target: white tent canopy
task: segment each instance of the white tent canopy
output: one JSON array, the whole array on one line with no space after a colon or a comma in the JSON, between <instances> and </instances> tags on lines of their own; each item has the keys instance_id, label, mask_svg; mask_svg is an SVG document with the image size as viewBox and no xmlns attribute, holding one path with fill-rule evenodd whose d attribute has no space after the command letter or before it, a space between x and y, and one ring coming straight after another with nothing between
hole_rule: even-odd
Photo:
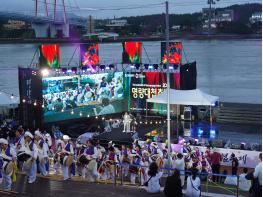
<instances>
[{"instance_id":1,"label":"white tent canopy","mask_svg":"<svg viewBox=\"0 0 263 197\"><path fill-rule=\"evenodd\" d=\"M11 108L16 107L19 103L19 97L13 96L4 92L0 91L0 107L4 107Z\"/></svg>"},{"instance_id":2,"label":"white tent canopy","mask_svg":"<svg viewBox=\"0 0 263 197\"><path fill-rule=\"evenodd\" d=\"M209 106L214 105L215 102L219 100L219 98L220 97L207 94L198 89L192 90L180 90L170 89L170 104L181 105L207 105ZM153 98L147 99L147 102L158 103L167 104L167 89L165 90L161 94L151 97Z\"/></svg>"}]
</instances>

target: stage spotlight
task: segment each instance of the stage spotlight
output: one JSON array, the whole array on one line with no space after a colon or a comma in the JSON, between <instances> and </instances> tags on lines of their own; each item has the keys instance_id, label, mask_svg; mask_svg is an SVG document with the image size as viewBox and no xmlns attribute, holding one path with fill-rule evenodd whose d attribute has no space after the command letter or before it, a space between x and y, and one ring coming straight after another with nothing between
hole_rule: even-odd
<instances>
[{"instance_id":1,"label":"stage spotlight","mask_svg":"<svg viewBox=\"0 0 263 197\"><path fill-rule=\"evenodd\" d=\"M169 69L172 70L175 68L173 66L169 66Z\"/></svg>"},{"instance_id":2,"label":"stage spotlight","mask_svg":"<svg viewBox=\"0 0 263 197\"><path fill-rule=\"evenodd\" d=\"M72 69L67 69L67 73L72 73Z\"/></svg>"},{"instance_id":3,"label":"stage spotlight","mask_svg":"<svg viewBox=\"0 0 263 197\"><path fill-rule=\"evenodd\" d=\"M100 64L100 69L102 70L106 70L105 69L106 66L102 64L101 66Z\"/></svg>"},{"instance_id":4,"label":"stage spotlight","mask_svg":"<svg viewBox=\"0 0 263 197\"><path fill-rule=\"evenodd\" d=\"M149 67L149 69L153 69L153 65L149 65L148 69Z\"/></svg>"},{"instance_id":5,"label":"stage spotlight","mask_svg":"<svg viewBox=\"0 0 263 197\"><path fill-rule=\"evenodd\" d=\"M35 100L34 105L35 107L37 104Z\"/></svg>"},{"instance_id":6,"label":"stage spotlight","mask_svg":"<svg viewBox=\"0 0 263 197\"><path fill-rule=\"evenodd\" d=\"M97 119L98 119L98 116L94 117Z\"/></svg>"},{"instance_id":7,"label":"stage spotlight","mask_svg":"<svg viewBox=\"0 0 263 197\"><path fill-rule=\"evenodd\" d=\"M149 68L149 64L144 64L145 69L148 69Z\"/></svg>"},{"instance_id":8,"label":"stage spotlight","mask_svg":"<svg viewBox=\"0 0 263 197\"><path fill-rule=\"evenodd\" d=\"M77 67L72 67L72 73L76 74L77 72Z\"/></svg>"},{"instance_id":9,"label":"stage spotlight","mask_svg":"<svg viewBox=\"0 0 263 197\"><path fill-rule=\"evenodd\" d=\"M73 109L71 112L72 116L74 113Z\"/></svg>"},{"instance_id":10,"label":"stage spotlight","mask_svg":"<svg viewBox=\"0 0 263 197\"><path fill-rule=\"evenodd\" d=\"M138 71L140 68L140 64L135 64L135 67Z\"/></svg>"},{"instance_id":11,"label":"stage spotlight","mask_svg":"<svg viewBox=\"0 0 263 197\"><path fill-rule=\"evenodd\" d=\"M12 99L14 99L14 95L12 93L10 97Z\"/></svg>"},{"instance_id":12,"label":"stage spotlight","mask_svg":"<svg viewBox=\"0 0 263 197\"><path fill-rule=\"evenodd\" d=\"M155 70L158 70L158 66L159 68L158 64L154 64L153 66Z\"/></svg>"},{"instance_id":13,"label":"stage spotlight","mask_svg":"<svg viewBox=\"0 0 263 197\"><path fill-rule=\"evenodd\" d=\"M81 111L79 115L82 116L83 115Z\"/></svg>"},{"instance_id":14,"label":"stage spotlight","mask_svg":"<svg viewBox=\"0 0 263 197\"><path fill-rule=\"evenodd\" d=\"M198 130L198 135L199 135L203 134L203 130L200 128Z\"/></svg>"},{"instance_id":15,"label":"stage spotlight","mask_svg":"<svg viewBox=\"0 0 263 197\"><path fill-rule=\"evenodd\" d=\"M61 112L64 112L64 109L62 109Z\"/></svg>"},{"instance_id":16,"label":"stage spotlight","mask_svg":"<svg viewBox=\"0 0 263 197\"><path fill-rule=\"evenodd\" d=\"M173 67L175 70L178 69L178 65L176 64L174 64Z\"/></svg>"},{"instance_id":17,"label":"stage spotlight","mask_svg":"<svg viewBox=\"0 0 263 197\"><path fill-rule=\"evenodd\" d=\"M24 99L21 101L24 103L27 101Z\"/></svg>"},{"instance_id":18,"label":"stage spotlight","mask_svg":"<svg viewBox=\"0 0 263 197\"><path fill-rule=\"evenodd\" d=\"M114 69L115 65L114 67L114 64L109 64L109 68L112 69Z\"/></svg>"},{"instance_id":19,"label":"stage spotlight","mask_svg":"<svg viewBox=\"0 0 263 197\"><path fill-rule=\"evenodd\" d=\"M83 66L81 69L84 74L87 70L87 66Z\"/></svg>"},{"instance_id":20,"label":"stage spotlight","mask_svg":"<svg viewBox=\"0 0 263 197\"><path fill-rule=\"evenodd\" d=\"M45 68L41 70L41 73L43 77L50 75L49 74L49 70L46 68Z\"/></svg>"},{"instance_id":21,"label":"stage spotlight","mask_svg":"<svg viewBox=\"0 0 263 197\"><path fill-rule=\"evenodd\" d=\"M131 65L130 68L133 69L136 67L133 65Z\"/></svg>"},{"instance_id":22,"label":"stage spotlight","mask_svg":"<svg viewBox=\"0 0 263 197\"><path fill-rule=\"evenodd\" d=\"M91 115L87 115L88 119L90 116Z\"/></svg>"},{"instance_id":23,"label":"stage spotlight","mask_svg":"<svg viewBox=\"0 0 263 197\"><path fill-rule=\"evenodd\" d=\"M110 70L110 67L108 66L107 65L105 69L107 70Z\"/></svg>"},{"instance_id":24,"label":"stage spotlight","mask_svg":"<svg viewBox=\"0 0 263 197\"><path fill-rule=\"evenodd\" d=\"M66 74L67 72L67 68L63 68L61 69L63 74Z\"/></svg>"},{"instance_id":25,"label":"stage spotlight","mask_svg":"<svg viewBox=\"0 0 263 197\"><path fill-rule=\"evenodd\" d=\"M42 104L42 108L44 108L44 104Z\"/></svg>"},{"instance_id":26,"label":"stage spotlight","mask_svg":"<svg viewBox=\"0 0 263 197\"><path fill-rule=\"evenodd\" d=\"M216 131L212 129L210 131L210 138L215 138L216 136Z\"/></svg>"}]
</instances>

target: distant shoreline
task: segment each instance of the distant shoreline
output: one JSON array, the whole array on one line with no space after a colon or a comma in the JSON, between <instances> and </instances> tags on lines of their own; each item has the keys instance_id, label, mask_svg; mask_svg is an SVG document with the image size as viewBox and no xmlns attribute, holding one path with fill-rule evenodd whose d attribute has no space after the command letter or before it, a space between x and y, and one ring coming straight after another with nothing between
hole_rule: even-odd
<instances>
[{"instance_id":1,"label":"distant shoreline","mask_svg":"<svg viewBox=\"0 0 263 197\"><path fill-rule=\"evenodd\" d=\"M89 42L110 43L121 42L129 40L132 41L161 41L166 40L164 36L147 36L142 37L119 37L116 39L110 38L104 39L101 41L97 39L81 38L39 38L35 39L13 38L0 38L0 44L11 44L38 43L78 43ZM183 34L185 35L179 34L181 35L172 35L170 36L170 40L180 39L187 40L232 40L253 39L258 39L262 40L262 35L260 34L243 35L239 34L240 35L234 34L214 34L210 35L196 34Z\"/></svg>"}]
</instances>

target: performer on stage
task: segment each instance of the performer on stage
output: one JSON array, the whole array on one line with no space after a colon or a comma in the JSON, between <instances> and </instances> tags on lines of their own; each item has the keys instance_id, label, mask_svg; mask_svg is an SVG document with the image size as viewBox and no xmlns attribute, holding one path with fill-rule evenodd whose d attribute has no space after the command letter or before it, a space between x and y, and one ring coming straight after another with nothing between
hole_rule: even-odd
<instances>
[{"instance_id":1,"label":"performer on stage","mask_svg":"<svg viewBox=\"0 0 263 197\"><path fill-rule=\"evenodd\" d=\"M73 145L69 142L70 138L68 135L63 135L63 140L65 144L65 148L63 149L61 154L64 154L63 155L63 160L61 155L62 163L62 172L64 180L67 180L71 178L71 169L73 161L74 152Z\"/></svg>"},{"instance_id":2,"label":"performer on stage","mask_svg":"<svg viewBox=\"0 0 263 197\"><path fill-rule=\"evenodd\" d=\"M109 154L108 152L108 156L106 160L107 168L107 172L106 170L107 177L108 179L112 179L114 180L115 175L114 170L114 166L117 161L117 156L115 152L115 148L112 146L108 148Z\"/></svg>"},{"instance_id":3,"label":"performer on stage","mask_svg":"<svg viewBox=\"0 0 263 197\"><path fill-rule=\"evenodd\" d=\"M64 141L63 141L59 139L60 140L57 140L55 149L56 149L54 160L54 166L55 174L58 174L59 173L59 169L61 164L60 159L60 155L65 147L65 145Z\"/></svg>"},{"instance_id":4,"label":"performer on stage","mask_svg":"<svg viewBox=\"0 0 263 197\"><path fill-rule=\"evenodd\" d=\"M47 145L44 139L43 140L43 136L39 130L36 130L35 133L35 138L38 154L37 162L38 168L40 172L43 176L47 176L48 174L47 170L46 169L46 162L48 162L48 154Z\"/></svg>"},{"instance_id":5,"label":"performer on stage","mask_svg":"<svg viewBox=\"0 0 263 197\"><path fill-rule=\"evenodd\" d=\"M14 176L16 173L16 153L14 149L10 147L7 140L2 138L0 140L1 156L3 159L2 171L3 179L2 186L3 184L3 189L6 190L10 191L11 190L12 182L12 174L15 173Z\"/></svg>"},{"instance_id":6,"label":"performer on stage","mask_svg":"<svg viewBox=\"0 0 263 197\"><path fill-rule=\"evenodd\" d=\"M97 168L97 161L96 161L98 157L98 151L93 140L91 140L91 139L87 141L87 147L84 151L84 155L86 156L89 161L89 162L87 166L87 174L88 180L92 182L97 181L98 177Z\"/></svg>"},{"instance_id":7,"label":"performer on stage","mask_svg":"<svg viewBox=\"0 0 263 197\"><path fill-rule=\"evenodd\" d=\"M130 133L131 132L130 129L131 120L132 120L130 115L126 112L125 113L123 117L124 130L122 131L125 133Z\"/></svg>"},{"instance_id":8,"label":"performer on stage","mask_svg":"<svg viewBox=\"0 0 263 197\"><path fill-rule=\"evenodd\" d=\"M36 179L37 168L36 161L38 155L37 150L36 144L34 142L34 138L32 134L28 131L26 131L25 134L25 150L26 154L30 155L30 158L26 161L24 165L25 167L26 172L28 177L28 183L34 183Z\"/></svg>"},{"instance_id":9,"label":"performer on stage","mask_svg":"<svg viewBox=\"0 0 263 197\"><path fill-rule=\"evenodd\" d=\"M123 165L124 176L127 177L128 175L129 170L129 166L130 162L129 153L125 145L122 145L121 152L120 160L122 167Z\"/></svg>"},{"instance_id":10,"label":"performer on stage","mask_svg":"<svg viewBox=\"0 0 263 197\"><path fill-rule=\"evenodd\" d=\"M21 127L17 129L15 133L16 136L14 146L16 153L18 153L22 150L25 150L25 144L24 133L24 129ZM18 162L17 160L18 169L22 170L23 161L18 160Z\"/></svg>"}]
</instances>

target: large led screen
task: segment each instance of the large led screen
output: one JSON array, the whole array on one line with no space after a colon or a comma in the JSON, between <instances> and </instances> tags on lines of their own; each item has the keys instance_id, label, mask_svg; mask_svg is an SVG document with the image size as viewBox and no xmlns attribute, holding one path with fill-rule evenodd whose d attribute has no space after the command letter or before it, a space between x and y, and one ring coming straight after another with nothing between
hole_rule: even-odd
<instances>
[{"instance_id":1,"label":"large led screen","mask_svg":"<svg viewBox=\"0 0 263 197\"><path fill-rule=\"evenodd\" d=\"M167 76L165 72L133 72L129 73L125 73L125 89L128 99L128 109L139 112L145 112L146 108L146 99L150 98L155 95L157 95L164 91L167 87ZM173 89L180 89L180 73L170 73L170 87ZM166 110L166 106L162 104L148 103L147 109L153 112L161 112Z\"/></svg>"},{"instance_id":2,"label":"large led screen","mask_svg":"<svg viewBox=\"0 0 263 197\"><path fill-rule=\"evenodd\" d=\"M100 64L99 63L99 44L81 44L80 47L80 58L81 66L87 66L89 68L95 69L96 65Z\"/></svg>"},{"instance_id":3,"label":"large led screen","mask_svg":"<svg viewBox=\"0 0 263 197\"><path fill-rule=\"evenodd\" d=\"M39 63L40 68L44 67L55 68L59 68L60 66L60 48L58 44L42 44L44 45L40 45L38 49Z\"/></svg>"},{"instance_id":4,"label":"large led screen","mask_svg":"<svg viewBox=\"0 0 263 197\"><path fill-rule=\"evenodd\" d=\"M142 60L142 43L140 42L123 42L122 45L123 45L123 49L122 60L123 64L135 64L139 63L140 64Z\"/></svg>"},{"instance_id":5,"label":"large led screen","mask_svg":"<svg viewBox=\"0 0 263 197\"><path fill-rule=\"evenodd\" d=\"M169 45L169 63L175 65L180 66L181 62L181 56L182 46L181 42L170 42ZM164 65L165 64L167 63L166 46L166 42L161 42L161 61Z\"/></svg>"},{"instance_id":6,"label":"large led screen","mask_svg":"<svg viewBox=\"0 0 263 197\"><path fill-rule=\"evenodd\" d=\"M108 73L85 75L64 76L58 77L43 78L43 86L42 91L44 103L43 107L44 115L44 123L53 122L65 120L70 119L75 119L83 117L112 114L116 113L123 112L124 91L123 84L123 72L116 72L114 73Z\"/></svg>"}]
</instances>

